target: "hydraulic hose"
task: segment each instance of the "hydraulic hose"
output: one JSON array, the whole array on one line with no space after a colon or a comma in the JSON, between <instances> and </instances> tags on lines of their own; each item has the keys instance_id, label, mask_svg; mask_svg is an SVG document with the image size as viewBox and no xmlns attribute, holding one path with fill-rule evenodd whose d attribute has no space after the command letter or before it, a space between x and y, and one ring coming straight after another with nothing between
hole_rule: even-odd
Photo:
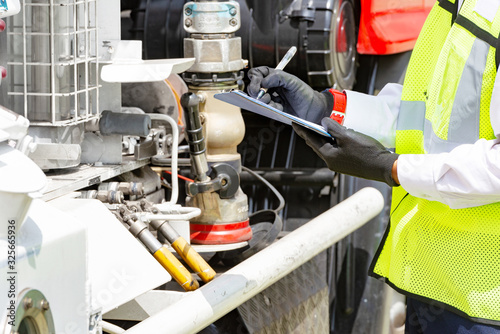
<instances>
[{"instance_id":1,"label":"hydraulic hose","mask_svg":"<svg viewBox=\"0 0 500 334\"><path fill-rule=\"evenodd\" d=\"M279 200L279 204L277 208L273 210L278 213L279 212L284 208L285 204L285 200L284 198L272 184L263 177L252 170L242 165L242 169L252 175L266 185L275 195L278 199Z\"/></svg>"},{"instance_id":2,"label":"hydraulic hose","mask_svg":"<svg viewBox=\"0 0 500 334\"><path fill-rule=\"evenodd\" d=\"M216 273L210 266L191 246L184 238L179 235L175 229L171 227L167 221L180 220L186 221L199 215L202 211L198 208L184 208L178 205L172 206L162 204L154 206L158 208L163 214L139 213L135 217L144 221L150 221L153 228L161 233L168 241L175 250L196 274L206 283L210 281L215 277Z\"/></svg>"},{"instance_id":3,"label":"hydraulic hose","mask_svg":"<svg viewBox=\"0 0 500 334\"><path fill-rule=\"evenodd\" d=\"M210 266L191 246L186 240L182 237L169 225L167 221L162 221L154 220L151 225L161 233L170 243L172 247L198 276L206 283L210 282L215 277L216 273Z\"/></svg>"},{"instance_id":4,"label":"hydraulic hose","mask_svg":"<svg viewBox=\"0 0 500 334\"><path fill-rule=\"evenodd\" d=\"M186 291L196 290L199 286L199 282L192 278L191 274L173 254L157 240L155 236L149 231L147 226L144 222L137 220L130 223L129 230L134 236L140 240L153 255L154 257L167 271L183 288Z\"/></svg>"},{"instance_id":5,"label":"hydraulic hose","mask_svg":"<svg viewBox=\"0 0 500 334\"><path fill-rule=\"evenodd\" d=\"M166 269L169 273L182 287L186 291L191 291L195 290L199 287L199 283L193 279L191 275L178 259L165 247L161 246L157 251L153 253L154 258Z\"/></svg>"}]
</instances>

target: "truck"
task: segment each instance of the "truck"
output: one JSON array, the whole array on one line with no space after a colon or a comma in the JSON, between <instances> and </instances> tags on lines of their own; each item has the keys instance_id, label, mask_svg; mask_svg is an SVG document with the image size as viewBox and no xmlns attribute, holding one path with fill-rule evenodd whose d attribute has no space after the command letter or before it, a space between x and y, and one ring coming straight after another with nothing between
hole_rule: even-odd
<instances>
[{"instance_id":1,"label":"truck","mask_svg":"<svg viewBox=\"0 0 500 334\"><path fill-rule=\"evenodd\" d=\"M1 333L337 333L399 333L404 327L404 299L381 282L367 278L367 268L387 223L390 189L384 185L334 173L298 139L290 127L217 100L216 95L236 89L244 91L249 67L275 66L292 45L299 51L285 69L317 89L353 89L374 95L386 81L401 81L413 45L433 2L426 0L387 1L377 0L287 0L189 1L167 0L0 0L0 213Z\"/></svg>"}]
</instances>

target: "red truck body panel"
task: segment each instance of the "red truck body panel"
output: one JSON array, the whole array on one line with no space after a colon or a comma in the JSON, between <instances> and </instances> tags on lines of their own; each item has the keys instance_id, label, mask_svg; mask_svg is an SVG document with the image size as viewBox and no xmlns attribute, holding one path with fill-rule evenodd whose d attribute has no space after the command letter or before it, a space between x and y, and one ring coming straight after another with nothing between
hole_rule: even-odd
<instances>
[{"instance_id":1,"label":"red truck body panel","mask_svg":"<svg viewBox=\"0 0 500 334\"><path fill-rule=\"evenodd\" d=\"M358 53L363 54L372 54L379 55L392 54L407 51L412 49L427 16L435 1L436 0L361 0L361 11L360 22L357 46Z\"/></svg>"}]
</instances>

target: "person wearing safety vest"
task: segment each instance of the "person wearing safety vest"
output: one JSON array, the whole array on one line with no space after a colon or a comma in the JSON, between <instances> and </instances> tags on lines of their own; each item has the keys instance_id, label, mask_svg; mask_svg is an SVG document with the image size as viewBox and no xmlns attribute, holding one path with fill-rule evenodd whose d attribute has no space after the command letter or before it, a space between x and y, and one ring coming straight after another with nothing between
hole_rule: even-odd
<instances>
[{"instance_id":1,"label":"person wearing safety vest","mask_svg":"<svg viewBox=\"0 0 500 334\"><path fill-rule=\"evenodd\" d=\"M500 2L489 0L438 0L429 14L412 53L403 85L388 84L376 97L352 91L339 92L332 89L319 93L294 76L265 66L249 70L248 95L256 97L261 87L269 88L261 101L305 119L322 124L332 136L332 140L299 126L293 128L333 171L386 183L393 188L390 222L370 269L370 275L383 280L392 287L407 296L407 314L405 327L407 333L500 333L500 76L496 83L496 74L500 61ZM394 154L386 148L395 148Z\"/></svg>"}]
</instances>

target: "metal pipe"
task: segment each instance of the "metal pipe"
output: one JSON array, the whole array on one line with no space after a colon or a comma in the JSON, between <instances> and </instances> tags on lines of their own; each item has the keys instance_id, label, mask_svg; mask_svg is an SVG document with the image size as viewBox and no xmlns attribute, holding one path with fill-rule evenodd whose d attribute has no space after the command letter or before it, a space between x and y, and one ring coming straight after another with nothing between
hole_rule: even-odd
<instances>
[{"instance_id":1,"label":"metal pipe","mask_svg":"<svg viewBox=\"0 0 500 334\"><path fill-rule=\"evenodd\" d=\"M170 205L165 203L161 203L159 204L155 204L154 206L164 214L190 214L188 215L186 220L188 220L197 216L201 214L201 209L200 209L196 207L186 207L179 205Z\"/></svg>"},{"instance_id":2,"label":"metal pipe","mask_svg":"<svg viewBox=\"0 0 500 334\"><path fill-rule=\"evenodd\" d=\"M201 210L199 211L194 211L190 213L176 214L163 214L141 213L137 213L134 215L140 219L140 220L150 222L150 221L163 220L186 220L186 221L198 216L201 212Z\"/></svg>"},{"instance_id":3,"label":"metal pipe","mask_svg":"<svg viewBox=\"0 0 500 334\"><path fill-rule=\"evenodd\" d=\"M151 120L164 121L171 125L173 139L172 148L172 162L171 166L172 172L172 184L171 197L169 201L170 204L176 204L178 197L178 155L179 133L178 126L176 121L171 117L165 114L155 114L149 113Z\"/></svg>"},{"instance_id":4,"label":"metal pipe","mask_svg":"<svg viewBox=\"0 0 500 334\"><path fill-rule=\"evenodd\" d=\"M357 229L381 212L384 206L384 199L381 193L373 188L365 188L343 202L337 205L263 250L228 271L196 291L187 293L184 298L166 308L126 331L127 334L150 333L196 333L251 298L288 274L321 252Z\"/></svg>"},{"instance_id":5,"label":"metal pipe","mask_svg":"<svg viewBox=\"0 0 500 334\"><path fill-rule=\"evenodd\" d=\"M163 166L167 167L171 166L172 160L171 158L166 158L159 156L154 156L156 157L152 157L152 164L156 166ZM179 158L178 161L178 165L181 166L191 166L191 159L189 158Z\"/></svg>"},{"instance_id":6,"label":"metal pipe","mask_svg":"<svg viewBox=\"0 0 500 334\"><path fill-rule=\"evenodd\" d=\"M264 170L260 169L252 170L274 185L291 185L289 186L300 185L317 186L332 185L335 177L335 173L325 167L320 169L301 170L287 169ZM242 184L247 183L253 183L256 181L254 177L247 172L243 171L240 175L240 180Z\"/></svg>"},{"instance_id":7,"label":"metal pipe","mask_svg":"<svg viewBox=\"0 0 500 334\"><path fill-rule=\"evenodd\" d=\"M120 334L125 333L125 330L122 328L106 321L101 320L100 322L99 322L103 331L103 332L111 334Z\"/></svg>"},{"instance_id":8,"label":"metal pipe","mask_svg":"<svg viewBox=\"0 0 500 334\"><path fill-rule=\"evenodd\" d=\"M163 203L159 204L155 204L150 206L152 207L142 212L131 213L131 217L135 217L137 219L141 221L155 223L159 221L178 222L185 222L188 224L189 220L193 219L201 214L201 209L194 207L183 207L179 204L174 205L167 203Z\"/></svg>"}]
</instances>

